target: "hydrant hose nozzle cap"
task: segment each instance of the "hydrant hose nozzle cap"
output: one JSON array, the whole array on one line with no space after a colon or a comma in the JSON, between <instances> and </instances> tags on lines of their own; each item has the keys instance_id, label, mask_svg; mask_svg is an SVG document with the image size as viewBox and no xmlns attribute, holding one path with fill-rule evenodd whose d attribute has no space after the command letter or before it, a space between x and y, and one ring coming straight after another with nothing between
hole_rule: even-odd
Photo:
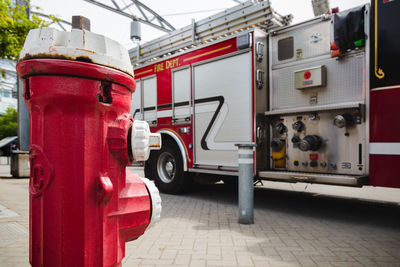
<instances>
[{"instance_id":1,"label":"hydrant hose nozzle cap","mask_svg":"<svg viewBox=\"0 0 400 267\"><path fill-rule=\"evenodd\" d=\"M151 133L148 123L144 121L136 120L132 123L131 134L131 152L134 161L145 161L149 158L150 150L157 150L161 149L161 135L158 133Z\"/></svg>"}]
</instances>

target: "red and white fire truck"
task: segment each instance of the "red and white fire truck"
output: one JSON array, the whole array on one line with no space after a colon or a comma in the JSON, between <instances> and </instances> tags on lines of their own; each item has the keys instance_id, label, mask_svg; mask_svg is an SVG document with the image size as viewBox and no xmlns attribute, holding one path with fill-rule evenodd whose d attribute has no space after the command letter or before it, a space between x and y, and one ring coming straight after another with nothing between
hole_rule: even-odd
<instances>
[{"instance_id":1,"label":"red and white fire truck","mask_svg":"<svg viewBox=\"0 0 400 267\"><path fill-rule=\"evenodd\" d=\"M290 25L291 16L281 16L272 9L268 1L249 1L156 39L130 51L131 60L135 70L137 89L133 95L131 111L135 118L146 120L153 131L162 134L163 145L161 151L152 151L145 168L146 176L154 179L160 191L170 193L182 192L195 174L202 173L228 181L238 176L237 144L257 144L253 154L255 179L294 182L304 182L354 186L368 185L400 188L400 174L397 168L400 164L400 118L398 110L400 105L400 73L396 64L400 56L400 32L397 28L400 1L374 0L371 3L338 13L323 15L295 25Z\"/></svg>"}]
</instances>

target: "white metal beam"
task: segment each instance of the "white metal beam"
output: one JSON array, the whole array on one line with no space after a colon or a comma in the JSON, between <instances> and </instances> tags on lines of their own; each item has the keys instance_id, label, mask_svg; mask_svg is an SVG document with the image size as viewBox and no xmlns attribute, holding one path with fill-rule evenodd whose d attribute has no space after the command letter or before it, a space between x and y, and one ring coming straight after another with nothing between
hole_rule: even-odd
<instances>
[{"instance_id":1,"label":"white metal beam","mask_svg":"<svg viewBox=\"0 0 400 267\"><path fill-rule=\"evenodd\" d=\"M115 0L109 0L113 5L108 5L103 3L96 0L83 0L85 1L121 15L136 21L138 21L162 31L169 32L176 29L169 23L154 11L144 4L137 0L130 0L130 4L120 3ZM141 13L142 17L138 17L138 16L132 13L134 13L130 8L133 6L135 6L137 10ZM151 15L152 17L148 16Z\"/></svg>"}]
</instances>

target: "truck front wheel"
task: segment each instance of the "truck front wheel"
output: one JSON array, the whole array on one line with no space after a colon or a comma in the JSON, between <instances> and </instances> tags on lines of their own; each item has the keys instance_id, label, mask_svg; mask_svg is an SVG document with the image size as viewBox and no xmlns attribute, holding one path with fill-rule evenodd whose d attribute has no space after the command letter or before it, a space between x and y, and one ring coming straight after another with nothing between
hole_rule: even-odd
<instances>
[{"instance_id":1,"label":"truck front wheel","mask_svg":"<svg viewBox=\"0 0 400 267\"><path fill-rule=\"evenodd\" d=\"M156 185L161 192L171 194L176 194L183 193L188 186L191 178L186 177L185 173L183 169L183 161L182 156L178 147L173 141L169 140L163 141L161 150L157 151L152 151L149 159L146 163L145 168L146 175L153 179Z\"/></svg>"}]
</instances>

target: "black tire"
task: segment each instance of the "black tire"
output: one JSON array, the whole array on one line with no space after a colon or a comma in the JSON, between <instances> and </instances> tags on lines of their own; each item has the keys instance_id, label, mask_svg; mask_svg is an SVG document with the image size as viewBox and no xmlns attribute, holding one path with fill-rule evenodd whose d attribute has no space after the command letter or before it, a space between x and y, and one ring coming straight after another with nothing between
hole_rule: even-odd
<instances>
[{"instance_id":1,"label":"black tire","mask_svg":"<svg viewBox=\"0 0 400 267\"><path fill-rule=\"evenodd\" d=\"M239 181L238 182L238 177L232 176L234 177L230 176L229 177L225 177L222 179L224 183L225 186L230 189L234 189L236 190L238 189L238 185Z\"/></svg>"},{"instance_id":2,"label":"black tire","mask_svg":"<svg viewBox=\"0 0 400 267\"><path fill-rule=\"evenodd\" d=\"M189 188L191 180L188 176L183 169L183 161L181 153L178 147L174 141L170 140L163 140L162 146L161 150L156 151L152 151L151 155L145 166L145 174L149 173L148 177L154 180L155 184L161 192L169 194L180 194L184 192Z\"/></svg>"},{"instance_id":3,"label":"black tire","mask_svg":"<svg viewBox=\"0 0 400 267\"><path fill-rule=\"evenodd\" d=\"M151 168L152 165L154 165L150 162L152 162L153 154L156 152L152 151L150 154L150 155L147 161L144 162L144 176L149 179L152 180L154 180L154 177L152 177Z\"/></svg>"}]
</instances>

